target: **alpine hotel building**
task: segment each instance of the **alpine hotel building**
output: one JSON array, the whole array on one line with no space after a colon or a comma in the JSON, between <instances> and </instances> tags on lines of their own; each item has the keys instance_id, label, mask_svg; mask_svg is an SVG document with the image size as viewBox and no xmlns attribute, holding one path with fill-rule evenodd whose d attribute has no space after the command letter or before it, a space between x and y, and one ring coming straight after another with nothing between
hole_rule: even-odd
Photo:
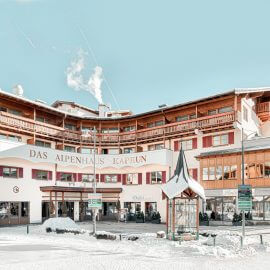
<instances>
[{"instance_id":1,"label":"alpine hotel building","mask_svg":"<svg viewBox=\"0 0 270 270\"><path fill-rule=\"evenodd\" d=\"M270 220L270 136L270 88L256 88L254 89L236 89L220 94L173 106L165 106L152 111L133 115L130 111L112 111L104 105L100 105L97 111L72 102L57 101L50 106L40 101L32 101L18 94L13 94L0 90L0 225L34 223L38 223L51 216L61 216L64 212L76 221L90 219L87 204L88 198L93 191L93 155L94 139L92 131L96 127L96 154L97 192L102 194L102 208L99 214L99 220L114 219L119 208L125 209L131 217L138 211L143 211L146 217L159 210L162 222L166 221L166 202L160 188L173 174L181 144L185 152L190 175L204 186L207 199L200 209L209 215L214 212L216 220L223 223L230 221L237 210L237 188L241 181L241 130L244 130L245 162L245 183L253 186L253 204L252 219L257 220Z\"/></svg>"}]
</instances>

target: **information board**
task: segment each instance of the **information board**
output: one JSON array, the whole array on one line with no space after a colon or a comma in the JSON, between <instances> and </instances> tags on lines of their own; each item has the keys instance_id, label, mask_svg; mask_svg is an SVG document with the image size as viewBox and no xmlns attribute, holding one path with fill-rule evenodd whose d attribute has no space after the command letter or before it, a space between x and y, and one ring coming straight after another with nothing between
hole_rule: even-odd
<instances>
[{"instance_id":1,"label":"information board","mask_svg":"<svg viewBox=\"0 0 270 270\"><path fill-rule=\"evenodd\" d=\"M102 194L100 193L92 193L94 194L89 194L88 203L88 208L102 208Z\"/></svg>"},{"instance_id":2,"label":"information board","mask_svg":"<svg viewBox=\"0 0 270 270\"><path fill-rule=\"evenodd\" d=\"M243 211L251 211L252 209L252 186L250 185L239 185L238 188L238 210Z\"/></svg>"}]
</instances>

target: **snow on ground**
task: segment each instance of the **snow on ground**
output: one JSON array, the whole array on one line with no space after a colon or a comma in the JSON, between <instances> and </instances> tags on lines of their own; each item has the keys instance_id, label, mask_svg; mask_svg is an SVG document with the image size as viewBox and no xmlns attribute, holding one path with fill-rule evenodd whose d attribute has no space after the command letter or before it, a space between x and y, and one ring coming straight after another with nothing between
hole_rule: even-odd
<instances>
[{"instance_id":1,"label":"snow on ground","mask_svg":"<svg viewBox=\"0 0 270 270\"><path fill-rule=\"evenodd\" d=\"M243 249L240 248L239 232L234 230L216 229L209 228L207 232L217 234L216 241L216 246L213 246L213 239L210 237L200 237L200 241L175 242L160 238L156 238L156 232L161 230L162 226L153 226L153 231L149 232L152 227L150 224L147 232L141 231L140 233L140 228L146 228L148 225L139 226L142 224L131 225L127 225L127 230L120 230L126 233L120 242L119 237L116 241L104 240L98 240L89 235L89 231L84 230L88 227L91 231L91 224L86 223L77 225L83 229L84 233L79 235L75 235L70 233L65 234L45 233L43 225L30 226L30 234L27 235L25 226L0 228L0 269L20 270L21 269L36 269L40 270L51 269L63 270L72 269L103 269L114 270L153 269L157 270L166 268L171 270L178 269L189 270L193 269L208 270L228 270L233 269L244 270L269 269L270 261L270 236L264 236L264 245L260 245L259 236L250 236L246 238L246 243ZM124 228L125 224L115 224L102 225L98 223L98 229L108 231L108 227L114 232L118 230L118 226ZM128 241L126 237L132 235L140 236L137 241ZM270 232L270 228L262 230L265 232ZM257 231L253 231L249 233L254 233Z\"/></svg>"}]
</instances>

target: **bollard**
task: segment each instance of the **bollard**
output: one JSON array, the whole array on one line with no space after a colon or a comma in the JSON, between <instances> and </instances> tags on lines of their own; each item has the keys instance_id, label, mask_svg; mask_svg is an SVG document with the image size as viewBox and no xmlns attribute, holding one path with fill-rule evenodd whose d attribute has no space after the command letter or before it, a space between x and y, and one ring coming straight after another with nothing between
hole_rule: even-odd
<instances>
[{"instance_id":1,"label":"bollard","mask_svg":"<svg viewBox=\"0 0 270 270\"><path fill-rule=\"evenodd\" d=\"M122 235L120 233L120 242L122 239Z\"/></svg>"},{"instance_id":2,"label":"bollard","mask_svg":"<svg viewBox=\"0 0 270 270\"><path fill-rule=\"evenodd\" d=\"M262 246L263 244L263 237L264 236L260 235L260 242Z\"/></svg>"},{"instance_id":3,"label":"bollard","mask_svg":"<svg viewBox=\"0 0 270 270\"><path fill-rule=\"evenodd\" d=\"M216 237L214 235L213 239L213 243L215 247L216 245Z\"/></svg>"},{"instance_id":4,"label":"bollard","mask_svg":"<svg viewBox=\"0 0 270 270\"><path fill-rule=\"evenodd\" d=\"M241 248L243 247L243 238L244 237L240 236Z\"/></svg>"},{"instance_id":5,"label":"bollard","mask_svg":"<svg viewBox=\"0 0 270 270\"><path fill-rule=\"evenodd\" d=\"M29 225L27 223L27 234L29 234Z\"/></svg>"}]
</instances>

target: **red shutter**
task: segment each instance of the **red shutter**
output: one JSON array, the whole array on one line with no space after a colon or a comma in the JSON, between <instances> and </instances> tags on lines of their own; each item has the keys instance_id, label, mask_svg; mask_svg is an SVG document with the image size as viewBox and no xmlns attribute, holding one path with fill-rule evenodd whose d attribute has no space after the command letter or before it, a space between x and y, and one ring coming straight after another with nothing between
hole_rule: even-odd
<instances>
[{"instance_id":1,"label":"red shutter","mask_svg":"<svg viewBox=\"0 0 270 270\"><path fill-rule=\"evenodd\" d=\"M36 179L36 170L34 169L32 169L32 179Z\"/></svg>"},{"instance_id":2,"label":"red shutter","mask_svg":"<svg viewBox=\"0 0 270 270\"><path fill-rule=\"evenodd\" d=\"M203 137L202 140L203 138L203 148L207 147L207 137Z\"/></svg>"},{"instance_id":3,"label":"red shutter","mask_svg":"<svg viewBox=\"0 0 270 270\"><path fill-rule=\"evenodd\" d=\"M3 168L4 167L0 166L0 176L3 176Z\"/></svg>"},{"instance_id":4,"label":"red shutter","mask_svg":"<svg viewBox=\"0 0 270 270\"><path fill-rule=\"evenodd\" d=\"M196 168L192 170L192 171L193 177L192 175L193 179L198 180L198 169Z\"/></svg>"},{"instance_id":5,"label":"red shutter","mask_svg":"<svg viewBox=\"0 0 270 270\"><path fill-rule=\"evenodd\" d=\"M96 182L99 182L99 174L96 174Z\"/></svg>"},{"instance_id":6,"label":"red shutter","mask_svg":"<svg viewBox=\"0 0 270 270\"><path fill-rule=\"evenodd\" d=\"M192 141L192 149L197 149L197 138L193 138Z\"/></svg>"},{"instance_id":7,"label":"red shutter","mask_svg":"<svg viewBox=\"0 0 270 270\"><path fill-rule=\"evenodd\" d=\"M100 182L105 182L105 175L104 174L100 174Z\"/></svg>"},{"instance_id":8,"label":"red shutter","mask_svg":"<svg viewBox=\"0 0 270 270\"><path fill-rule=\"evenodd\" d=\"M165 184L166 182L166 171L162 171L162 184Z\"/></svg>"},{"instance_id":9,"label":"red shutter","mask_svg":"<svg viewBox=\"0 0 270 270\"><path fill-rule=\"evenodd\" d=\"M228 137L229 144L234 144L234 132L230 132L229 134L228 132L228 135L229 139Z\"/></svg>"},{"instance_id":10,"label":"red shutter","mask_svg":"<svg viewBox=\"0 0 270 270\"><path fill-rule=\"evenodd\" d=\"M179 141L174 141L174 151L179 151Z\"/></svg>"},{"instance_id":11,"label":"red shutter","mask_svg":"<svg viewBox=\"0 0 270 270\"><path fill-rule=\"evenodd\" d=\"M125 185L126 185L127 174L122 174L122 184Z\"/></svg>"},{"instance_id":12,"label":"red shutter","mask_svg":"<svg viewBox=\"0 0 270 270\"><path fill-rule=\"evenodd\" d=\"M162 200L166 199L166 196L164 192L162 190Z\"/></svg>"},{"instance_id":13,"label":"red shutter","mask_svg":"<svg viewBox=\"0 0 270 270\"><path fill-rule=\"evenodd\" d=\"M52 180L52 171L48 171L48 180Z\"/></svg>"},{"instance_id":14,"label":"red shutter","mask_svg":"<svg viewBox=\"0 0 270 270\"><path fill-rule=\"evenodd\" d=\"M118 174L117 177L117 182L120 183L121 183L121 174Z\"/></svg>"},{"instance_id":15,"label":"red shutter","mask_svg":"<svg viewBox=\"0 0 270 270\"><path fill-rule=\"evenodd\" d=\"M142 173L138 173L138 184L141 185L142 185Z\"/></svg>"},{"instance_id":16,"label":"red shutter","mask_svg":"<svg viewBox=\"0 0 270 270\"><path fill-rule=\"evenodd\" d=\"M213 137L212 136L208 136L208 147L212 147L213 139Z\"/></svg>"},{"instance_id":17,"label":"red shutter","mask_svg":"<svg viewBox=\"0 0 270 270\"><path fill-rule=\"evenodd\" d=\"M76 173L72 173L74 183L75 182L77 182L77 174Z\"/></svg>"},{"instance_id":18,"label":"red shutter","mask_svg":"<svg viewBox=\"0 0 270 270\"><path fill-rule=\"evenodd\" d=\"M150 184L150 172L147 172L146 175L146 184Z\"/></svg>"},{"instance_id":19,"label":"red shutter","mask_svg":"<svg viewBox=\"0 0 270 270\"><path fill-rule=\"evenodd\" d=\"M60 181L61 177L61 172L56 172L56 180L59 181Z\"/></svg>"},{"instance_id":20,"label":"red shutter","mask_svg":"<svg viewBox=\"0 0 270 270\"><path fill-rule=\"evenodd\" d=\"M19 172L19 178L23 178L23 168L18 168Z\"/></svg>"},{"instance_id":21,"label":"red shutter","mask_svg":"<svg viewBox=\"0 0 270 270\"><path fill-rule=\"evenodd\" d=\"M82 174L80 173L78 173L78 177L77 180L78 182L82 182Z\"/></svg>"}]
</instances>

